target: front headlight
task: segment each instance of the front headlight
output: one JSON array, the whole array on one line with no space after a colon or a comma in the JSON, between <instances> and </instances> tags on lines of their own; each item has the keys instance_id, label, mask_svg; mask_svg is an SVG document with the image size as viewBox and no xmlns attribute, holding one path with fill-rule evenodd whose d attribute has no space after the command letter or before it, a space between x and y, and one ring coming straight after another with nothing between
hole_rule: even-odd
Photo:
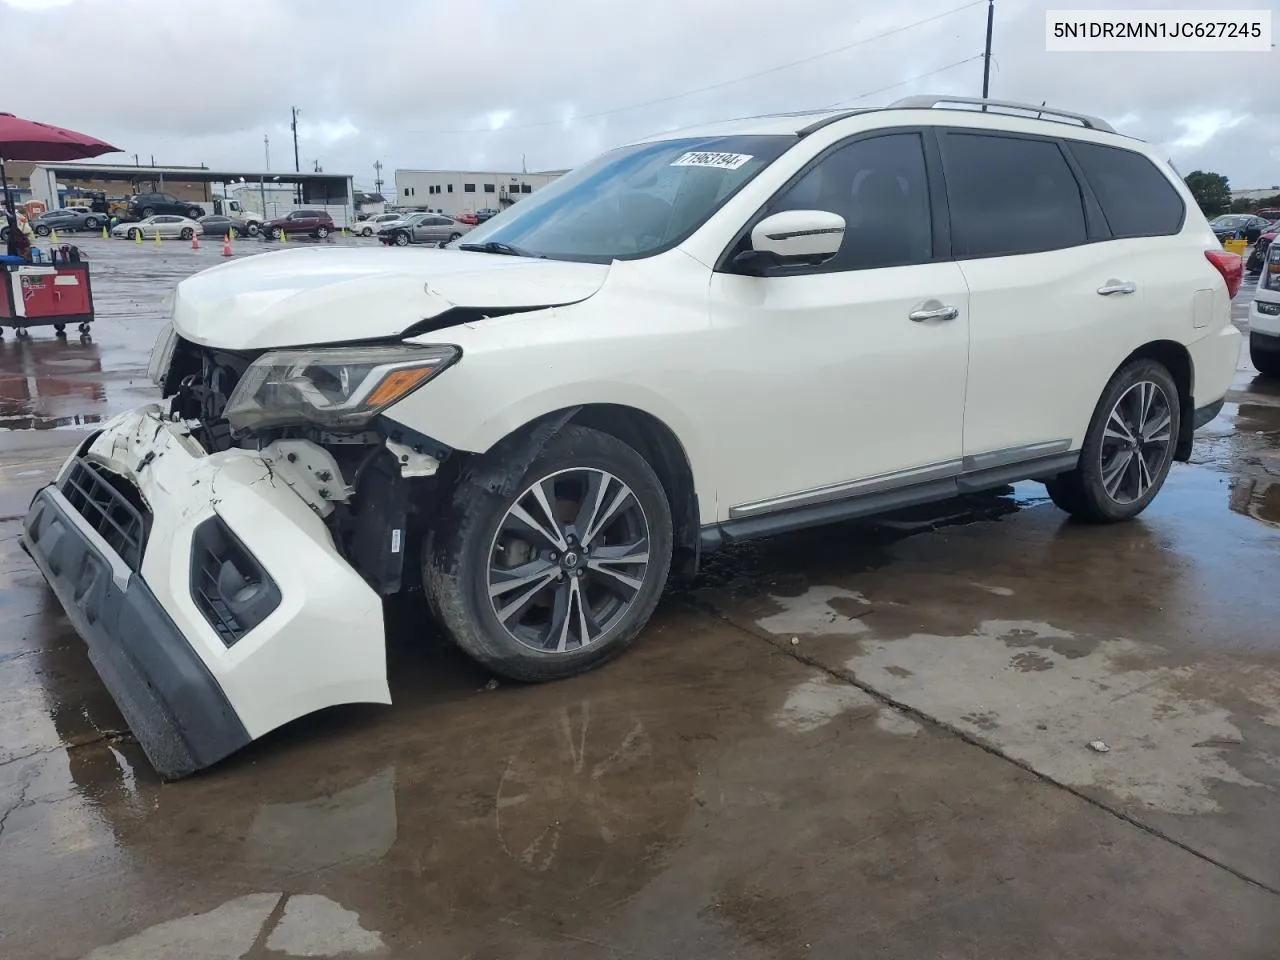
<instances>
[{"instance_id":1,"label":"front headlight","mask_svg":"<svg viewBox=\"0 0 1280 960\"><path fill-rule=\"evenodd\" d=\"M361 426L387 407L411 393L456 361L462 353L458 347L446 345L432 346L392 345L388 346L324 348L270 351L252 363L231 394L223 415L235 430L308 423L329 428L349 428Z\"/></svg>"}]
</instances>

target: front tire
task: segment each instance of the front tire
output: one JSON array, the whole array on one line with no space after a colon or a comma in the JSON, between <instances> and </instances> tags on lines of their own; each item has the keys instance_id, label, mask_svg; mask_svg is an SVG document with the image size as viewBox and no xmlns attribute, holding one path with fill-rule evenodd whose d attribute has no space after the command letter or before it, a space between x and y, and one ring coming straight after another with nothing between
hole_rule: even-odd
<instances>
[{"instance_id":1,"label":"front tire","mask_svg":"<svg viewBox=\"0 0 1280 960\"><path fill-rule=\"evenodd\" d=\"M503 442L464 474L436 525L427 533L423 554L423 583L432 610L464 651L496 673L522 681L554 680L582 673L617 655L633 641L654 611L670 570L673 538L671 514L663 488L648 463L633 449L613 436L572 424L560 430L529 460L516 451L519 442Z\"/></svg>"},{"instance_id":2,"label":"front tire","mask_svg":"<svg viewBox=\"0 0 1280 960\"><path fill-rule=\"evenodd\" d=\"M279 227L275 227L270 230L269 234L270 238L274 240L279 240L281 237L283 232Z\"/></svg>"},{"instance_id":3,"label":"front tire","mask_svg":"<svg viewBox=\"0 0 1280 960\"><path fill-rule=\"evenodd\" d=\"M1155 360L1144 359L1131 362L1115 374L1102 394L1085 437L1077 468L1045 482L1052 502L1076 518L1095 523L1111 523L1130 519L1141 513L1158 493L1170 470L1179 434L1181 409L1178 390L1168 370Z\"/></svg>"},{"instance_id":4,"label":"front tire","mask_svg":"<svg viewBox=\"0 0 1280 960\"><path fill-rule=\"evenodd\" d=\"M246 223L245 231L248 236L255 237L258 235L260 229L258 224L253 222Z\"/></svg>"},{"instance_id":5,"label":"front tire","mask_svg":"<svg viewBox=\"0 0 1280 960\"><path fill-rule=\"evenodd\" d=\"M185 227L180 232L180 239L185 240L191 240L194 236L193 228Z\"/></svg>"},{"instance_id":6,"label":"front tire","mask_svg":"<svg viewBox=\"0 0 1280 960\"><path fill-rule=\"evenodd\" d=\"M46 237L50 235L52 228L47 225L40 224L35 226L34 231L38 237Z\"/></svg>"},{"instance_id":7,"label":"front tire","mask_svg":"<svg viewBox=\"0 0 1280 960\"><path fill-rule=\"evenodd\" d=\"M128 238L131 240L136 240L141 239L143 235L141 230L135 228L128 231Z\"/></svg>"},{"instance_id":8,"label":"front tire","mask_svg":"<svg viewBox=\"0 0 1280 960\"><path fill-rule=\"evenodd\" d=\"M1264 338L1255 333L1250 334L1250 357L1253 364L1263 376L1280 379L1280 337L1264 337L1275 344L1275 349L1267 349L1263 344Z\"/></svg>"},{"instance_id":9,"label":"front tire","mask_svg":"<svg viewBox=\"0 0 1280 960\"><path fill-rule=\"evenodd\" d=\"M360 235L367 238L373 236L373 231L371 227L366 226L360 231Z\"/></svg>"},{"instance_id":10,"label":"front tire","mask_svg":"<svg viewBox=\"0 0 1280 960\"><path fill-rule=\"evenodd\" d=\"M149 218L155 215L155 209L150 207L145 207L142 211L142 218L145 219Z\"/></svg>"},{"instance_id":11,"label":"front tire","mask_svg":"<svg viewBox=\"0 0 1280 960\"><path fill-rule=\"evenodd\" d=\"M406 246L411 242L408 234L403 232L398 232L394 238L394 244L401 247Z\"/></svg>"}]
</instances>

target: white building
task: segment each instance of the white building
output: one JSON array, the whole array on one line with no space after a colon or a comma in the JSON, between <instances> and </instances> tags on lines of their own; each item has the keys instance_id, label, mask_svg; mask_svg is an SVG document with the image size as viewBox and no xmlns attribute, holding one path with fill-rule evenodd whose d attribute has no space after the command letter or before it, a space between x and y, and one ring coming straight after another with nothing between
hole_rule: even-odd
<instances>
[{"instance_id":1,"label":"white building","mask_svg":"<svg viewBox=\"0 0 1280 960\"><path fill-rule=\"evenodd\" d=\"M485 209L501 210L559 177L566 171L547 171L531 173L518 173L400 169L395 171L396 192L395 203L401 207L429 209L450 216Z\"/></svg>"}]
</instances>

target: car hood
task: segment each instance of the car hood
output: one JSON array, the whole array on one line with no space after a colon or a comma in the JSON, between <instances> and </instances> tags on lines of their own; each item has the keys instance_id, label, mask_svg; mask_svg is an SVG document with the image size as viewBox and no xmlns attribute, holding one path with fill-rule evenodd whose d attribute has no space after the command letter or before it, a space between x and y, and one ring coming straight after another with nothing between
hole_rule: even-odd
<instances>
[{"instance_id":1,"label":"car hood","mask_svg":"<svg viewBox=\"0 0 1280 960\"><path fill-rule=\"evenodd\" d=\"M544 260L451 250L333 248L275 252L226 263L190 277L177 287L172 316L176 331L188 341L234 351L392 337L456 308L470 308L460 322L490 311L498 314L571 303L588 298L603 285L609 265Z\"/></svg>"}]
</instances>

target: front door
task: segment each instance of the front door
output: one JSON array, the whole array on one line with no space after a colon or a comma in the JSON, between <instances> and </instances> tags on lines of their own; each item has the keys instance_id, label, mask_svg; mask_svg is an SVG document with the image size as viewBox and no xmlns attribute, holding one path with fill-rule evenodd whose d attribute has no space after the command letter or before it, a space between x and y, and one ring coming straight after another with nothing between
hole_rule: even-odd
<instances>
[{"instance_id":1,"label":"front door","mask_svg":"<svg viewBox=\"0 0 1280 960\"><path fill-rule=\"evenodd\" d=\"M960 468L969 322L968 290L958 265L947 260L940 237L940 204L930 190L930 168L937 168L936 151L917 130L858 137L828 150L759 212L758 218L784 210L815 209L843 215L847 229L838 256L819 266L786 268L765 277L716 272L709 291L716 352L707 359L708 375L724 381L715 430L723 462L742 465L719 478L719 519L739 518L922 483L956 474Z\"/></svg>"}]
</instances>

